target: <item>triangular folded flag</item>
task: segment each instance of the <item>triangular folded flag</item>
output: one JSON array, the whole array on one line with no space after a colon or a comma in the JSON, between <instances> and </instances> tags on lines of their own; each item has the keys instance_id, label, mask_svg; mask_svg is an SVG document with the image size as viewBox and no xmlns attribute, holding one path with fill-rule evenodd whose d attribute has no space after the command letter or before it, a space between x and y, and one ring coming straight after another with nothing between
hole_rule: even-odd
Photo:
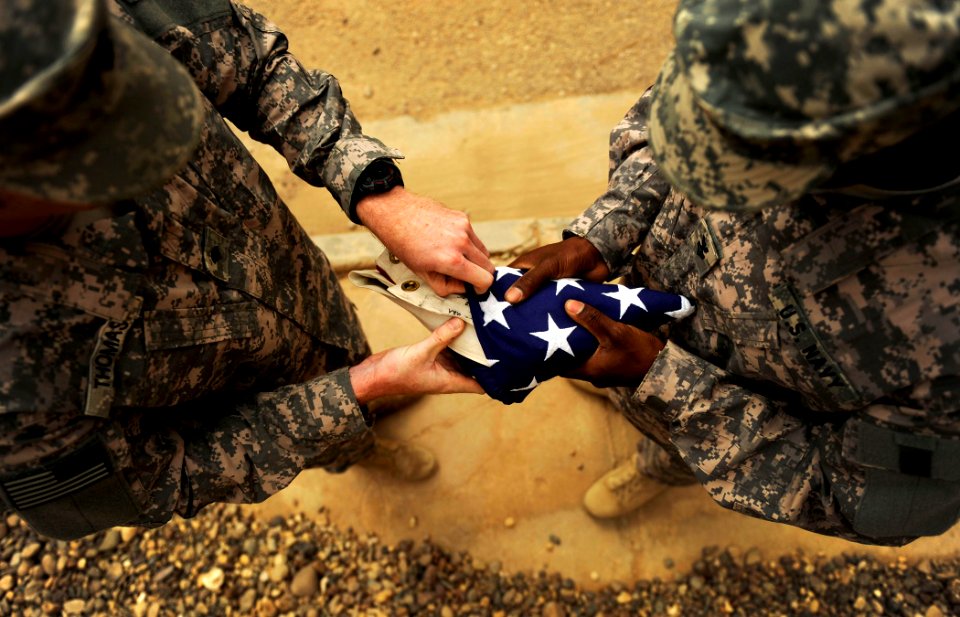
<instances>
[{"instance_id":1,"label":"triangular folded flag","mask_svg":"<svg viewBox=\"0 0 960 617\"><path fill-rule=\"evenodd\" d=\"M498 266L494 283L485 294L477 294L471 289L467 294L476 333L488 363L484 365L465 358L460 360L465 372L477 380L489 396L508 404L522 401L536 386L553 377L574 370L589 359L597 349L598 342L591 333L570 318L563 307L566 300L576 299L597 309L609 317L650 332L670 321L688 316L694 310L689 300L683 296L643 288L593 282L570 278L551 281L521 303L513 305L503 300L504 293L526 270Z\"/></svg>"},{"instance_id":2,"label":"triangular folded flag","mask_svg":"<svg viewBox=\"0 0 960 617\"><path fill-rule=\"evenodd\" d=\"M489 396L506 404L521 402L540 383L575 369L589 359L598 347L598 342L589 331L577 324L565 313L564 302L569 299L576 299L599 310L609 317L647 331L655 330L664 324L690 315L694 309L689 300L680 295L643 288L592 282L580 279L562 279L549 282L523 302L513 305L503 300L503 294L523 274L523 270L507 267L497 267L493 285L486 293L478 294L468 285L467 293L440 298L405 266L385 252L378 261L376 271L354 271L348 276L353 283L385 295L409 311L431 330L453 316L462 317L468 326L449 348L456 354L464 372L477 380Z\"/></svg>"}]
</instances>

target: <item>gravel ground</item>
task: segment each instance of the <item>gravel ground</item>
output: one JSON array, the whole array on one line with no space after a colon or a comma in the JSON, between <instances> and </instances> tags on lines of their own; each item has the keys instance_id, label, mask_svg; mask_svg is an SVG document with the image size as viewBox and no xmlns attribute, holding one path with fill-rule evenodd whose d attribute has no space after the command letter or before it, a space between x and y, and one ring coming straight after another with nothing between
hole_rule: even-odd
<instances>
[{"instance_id":1,"label":"gravel ground","mask_svg":"<svg viewBox=\"0 0 960 617\"><path fill-rule=\"evenodd\" d=\"M147 616L186 615L320 616L325 615L473 615L506 616L643 615L893 615L935 617L960 614L960 558L909 564L903 559L889 563L853 555L831 558L798 554L765 560L757 549L739 551L707 548L691 570L668 581L657 579L606 585L589 591L553 572L507 574L499 563L481 563L464 553L450 553L428 542L384 546L377 537L340 529L302 516L261 521L252 518L247 508L215 505L190 521L178 520L156 530L114 529L79 541L61 542L41 539L12 514L0 523L0 615L34 616L45 615Z\"/></svg>"}]
</instances>

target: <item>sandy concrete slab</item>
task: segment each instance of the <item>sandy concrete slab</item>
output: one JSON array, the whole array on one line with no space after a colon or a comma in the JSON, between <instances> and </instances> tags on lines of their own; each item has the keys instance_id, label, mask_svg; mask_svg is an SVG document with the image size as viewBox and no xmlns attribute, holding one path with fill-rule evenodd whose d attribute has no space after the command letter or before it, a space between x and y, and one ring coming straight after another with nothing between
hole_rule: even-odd
<instances>
[{"instance_id":1,"label":"sandy concrete slab","mask_svg":"<svg viewBox=\"0 0 960 617\"><path fill-rule=\"evenodd\" d=\"M758 547L769 558L798 549L813 553L868 552L879 556L916 558L958 554L960 527L938 538L923 539L903 549L867 548L723 510L698 486L669 490L629 518L614 522L595 522L580 506L581 495L594 480L631 454L638 433L605 402L557 378L538 388L522 405L505 406L475 394L424 398L402 414L383 420L376 429L385 436L413 440L434 450L440 461L440 473L420 485L397 482L380 472L356 468L335 476L315 469L301 474L291 486L255 509L263 515L298 512L315 515L322 506L337 525L377 533L388 543L429 537L451 550L463 550L486 562L500 561L505 571L547 569L559 571L584 584L670 575L688 568L706 546ZM551 230L544 220L563 221L577 214L603 190L606 177L607 133L637 96L634 92L442 114L426 121L400 117L367 124L368 132L402 148L410 158L403 164L409 187L471 212L482 238L496 245L559 240L560 224ZM374 239L348 222L324 190L309 187L291 176L277 154L258 149L257 154L310 234L341 234L327 250L346 258L350 242L365 259L379 248ZM406 312L380 296L348 286L374 350L415 342L427 331ZM525 237L530 218L539 220L536 236Z\"/></svg>"},{"instance_id":2,"label":"sandy concrete slab","mask_svg":"<svg viewBox=\"0 0 960 617\"><path fill-rule=\"evenodd\" d=\"M687 569L706 546L759 548L767 559L799 548L810 553L858 552L893 558L900 555L913 559L956 554L960 543L960 526L938 538L923 539L903 549L870 548L755 519L719 508L699 486L668 490L629 518L615 522L598 522L585 513L580 504L582 494L596 478L632 453L637 433L605 401L576 388L564 380L555 378L537 389L523 404L507 406L478 395L427 396L397 416L388 417L376 427L381 435L415 441L434 450L440 462L440 471L425 483L401 483L381 472L358 467L336 476L315 469L301 474L290 487L256 508L263 516L294 512L315 515L322 506L337 525L377 533L387 543L428 538L454 551L463 550L488 563L499 560L505 571L557 570L588 586L595 582L669 576ZM347 292L355 302L374 350L414 342L427 332L412 316L386 299L346 284Z\"/></svg>"},{"instance_id":3,"label":"sandy concrete slab","mask_svg":"<svg viewBox=\"0 0 960 617\"><path fill-rule=\"evenodd\" d=\"M543 218L503 219L473 223L474 230L483 241L492 256L506 263L510 258L524 253L543 244L555 241L561 237L562 230L569 224L571 218L565 217ZM384 248L383 244L372 234L364 229L356 231L334 234L321 234L310 237L328 257L335 271L340 275L352 270L372 267Z\"/></svg>"},{"instance_id":4,"label":"sandy concrete slab","mask_svg":"<svg viewBox=\"0 0 960 617\"><path fill-rule=\"evenodd\" d=\"M364 123L364 131L401 150L406 157L400 164L408 190L428 195L455 209L467 212L473 221L557 217L569 220L588 206L606 188L609 133L641 93L632 91L440 114L427 120L403 116ZM348 233L361 229L349 221L326 190L308 185L290 172L284 159L270 148L241 136L268 174L282 197L310 235Z\"/></svg>"}]
</instances>

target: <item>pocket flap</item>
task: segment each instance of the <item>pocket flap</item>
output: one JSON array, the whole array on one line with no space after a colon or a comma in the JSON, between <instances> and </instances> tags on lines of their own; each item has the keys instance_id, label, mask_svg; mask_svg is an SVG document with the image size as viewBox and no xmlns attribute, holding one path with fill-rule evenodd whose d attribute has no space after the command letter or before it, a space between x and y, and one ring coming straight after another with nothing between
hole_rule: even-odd
<instances>
[{"instance_id":1,"label":"pocket flap","mask_svg":"<svg viewBox=\"0 0 960 617\"><path fill-rule=\"evenodd\" d=\"M144 325L145 343L147 351L184 347L233 339L247 338L255 335L260 331L257 316L258 302L252 301L209 307L148 311L144 312Z\"/></svg>"}]
</instances>

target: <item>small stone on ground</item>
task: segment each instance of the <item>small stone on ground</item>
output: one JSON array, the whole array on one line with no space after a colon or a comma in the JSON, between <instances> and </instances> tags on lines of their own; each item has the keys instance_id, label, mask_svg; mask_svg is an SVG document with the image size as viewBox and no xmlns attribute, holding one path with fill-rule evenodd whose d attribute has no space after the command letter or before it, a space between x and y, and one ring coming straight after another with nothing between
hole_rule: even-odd
<instances>
[{"instance_id":1,"label":"small stone on ground","mask_svg":"<svg viewBox=\"0 0 960 617\"><path fill-rule=\"evenodd\" d=\"M270 616L361 615L407 615L538 617L665 615L852 615L864 613L932 617L960 614L960 558L928 560L912 565L902 558L885 561L852 553L831 558L797 553L761 559L757 550L706 548L687 573L677 571L673 580L597 581L588 589L556 572L510 572L507 563L484 564L466 554L449 552L430 542L405 541L387 547L375 535L343 530L299 515L262 522L241 506L220 505L209 507L193 520L176 520L160 528L131 534L111 530L76 541L60 542L39 536L15 517L8 517L0 549L0 615L44 616L63 615L162 617L178 615Z\"/></svg>"}]
</instances>

